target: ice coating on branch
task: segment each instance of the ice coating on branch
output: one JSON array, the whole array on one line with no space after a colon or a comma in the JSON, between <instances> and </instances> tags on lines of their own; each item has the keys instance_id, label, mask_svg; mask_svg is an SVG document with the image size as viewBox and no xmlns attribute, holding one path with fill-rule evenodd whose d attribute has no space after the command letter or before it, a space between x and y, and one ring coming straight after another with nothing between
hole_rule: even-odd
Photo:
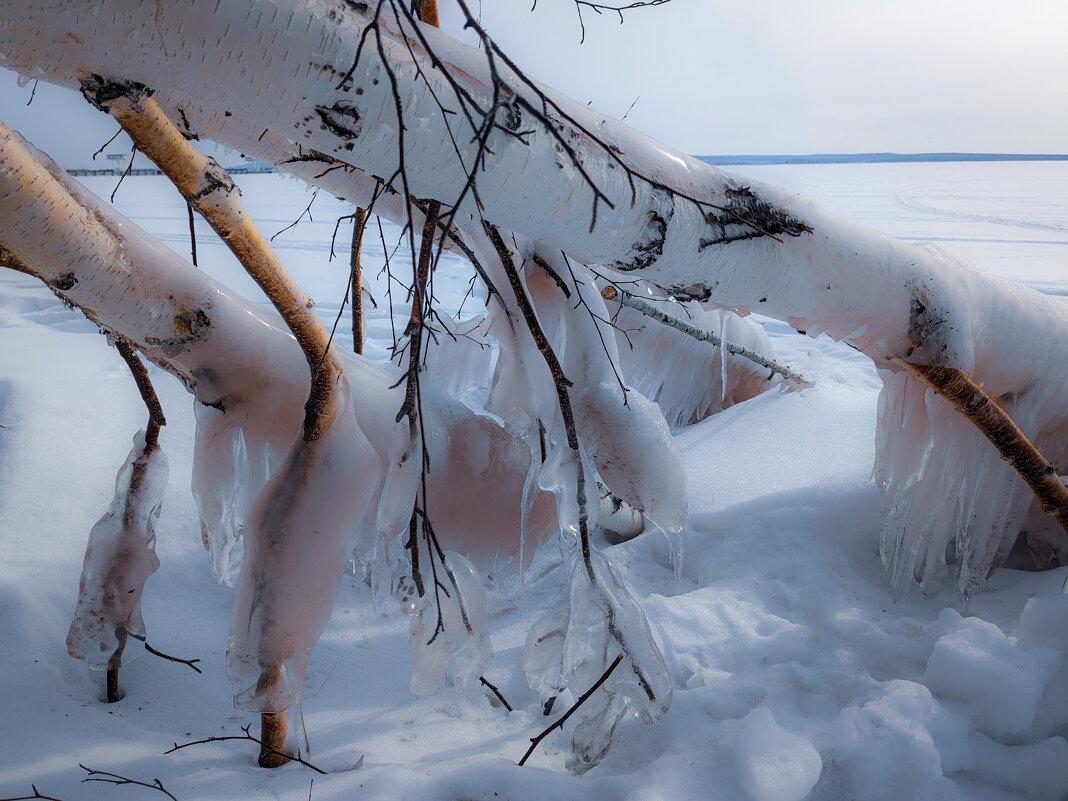
<instances>
[{"instance_id":1,"label":"ice coating on branch","mask_svg":"<svg viewBox=\"0 0 1068 801\"><path fill-rule=\"evenodd\" d=\"M730 406L755 396L783 380L751 361L709 342L700 341L621 304L611 316L618 328L616 335L622 369L627 383L656 403L672 429L688 426ZM753 350L773 360L775 355L765 330L751 318L739 316L723 309L711 309L692 303L680 304L664 300L665 312L721 338Z\"/></svg>"},{"instance_id":2,"label":"ice coating on branch","mask_svg":"<svg viewBox=\"0 0 1068 801\"><path fill-rule=\"evenodd\" d=\"M73 657L85 660L91 669L101 670L120 667L128 635L145 636L145 629L140 607L142 592L147 579L160 566L155 551L155 527L168 477L167 459L159 447L145 453L145 431L135 435L129 456L117 475L115 496L108 511L92 528L86 550L76 611L67 638L68 653Z\"/></svg>"},{"instance_id":3,"label":"ice coating on branch","mask_svg":"<svg viewBox=\"0 0 1068 801\"><path fill-rule=\"evenodd\" d=\"M459 322L446 314L435 315L431 326L432 336L427 337L424 343L426 355L423 361L422 378L433 382L449 396L463 401L469 390L481 390L487 388L491 377L492 349L483 332L487 323L485 313Z\"/></svg>"},{"instance_id":4,"label":"ice coating on branch","mask_svg":"<svg viewBox=\"0 0 1068 801\"><path fill-rule=\"evenodd\" d=\"M382 536L389 540L399 535L408 528L421 475L423 450L418 436L413 438L408 418L404 417L393 426L389 436L385 478L376 518L377 527Z\"/></svg>"},{"instance_id":5,"label":"ice coating on branch","mask_svg":"<svg viewBox=\"0 0 1068 801\"><path fill-rule=\"evenodd\" d=\"M436 554L420 561L428 589L423 597L417 596L414 585L406 586L402 603L403 610L412 616L409 633L409 642L415 661L410 687L412 694L423 695L432 693L444 686L450 666L456 687L463 690L477 680L492 663L493 654L487 624L486 596L479 574L468 560L456 553L446 552L444 564L437 560L432 567L426 559L437 559Z\"/></svg>"},{"instance_id":6,"label":"ice coating on branch","mask_svg":"<svg viewBox=\"0 0 1068 801\"><path fill-rule=\"evenodd\" d=\"M879 399L875 479L883 496L884 508L880 546L895 598L903 597L914 579L927 597L936 594L948 575L954 577L960 591L967 596L979 588L1008 555L1020 530L1026 526L1030 535L1062 547L1063 535L1048 516L1039 512L1031 490L979 431L921 380L911 374L882 370L883 386ZM1040 432L1041 440L1065 443L1065 427L1057 434L1046 427L1057 418L1039 410L1052 408L1039 391L1014 397L1010 395L997 399L1024 432ZM1046 455L1062 465L1066 455L1047 448Z\"/></svg>"},{"instance_id":7,"label":"ice coating on branch","mask_svg":"<svg viewBox=\"0 0 1068 801\"><path fill-rule=\"evenodd\" d=\"M576 713L580 720L573 733L569 769L581 773L595 766L608 750L615 727L628 711L646 724L659 719L670 706L673 690L667 668L642 609L609 561L594 549L589 557L596 578L591 578L580 550L576 547L571 553L569 608L542 618L528 633L521 664L530 687L547 699L568 691L565 698L576 699L596 684L619 652L623 654L623 662Z\"/></svg>"},{"instance_id":8,"label":"ice coating on branch","mask_svg":"<svg viewBox=\"0 0 1068 801\"><path fill-rule=\"evenodd\" d=\"M342 385L336 417L330 429L315 442L296 439L279 472L266 484L249 513L244 555L231 624L227 661L237 707L267 713L285 709L300 699L308 656L331 614L343 566L347 564L356 527L365 515L373 514L372 505L382 464L376 452L356 422L346 384Z\"/></svg>"},{"instance_id":9,"label":"ice coating on branch","mask_svg":"<svg viewBox=\"0 0 1068 801\"><path fill-rule=\"evenodd\" d=\"M244 534L248 510L268 479L277 469L279 456L285 452L283 443L262 440L246 430L249 421L236 413L226 415L211 407L196 405L197 431L191 487L199 508L204 546L208 548L214 576L219 583L235 586L241 565Z\"/></svg>"},{"instance_id":10,"label":"ice coating on branch","mask_svg":"<svg viewBox=\"0 0 1068 801\"><path fill-rule=\"evenodd\" d=\"M584 385L583 391L575 393L576 420L588 444L589 452L600 476L613 493L639 510L667 531L678 533L685 522L687 508L685 466L668 426L658 407L638 392L627 392L625 406L619 384L604 382L596 385Z\"/></svg>"}]
</instances>

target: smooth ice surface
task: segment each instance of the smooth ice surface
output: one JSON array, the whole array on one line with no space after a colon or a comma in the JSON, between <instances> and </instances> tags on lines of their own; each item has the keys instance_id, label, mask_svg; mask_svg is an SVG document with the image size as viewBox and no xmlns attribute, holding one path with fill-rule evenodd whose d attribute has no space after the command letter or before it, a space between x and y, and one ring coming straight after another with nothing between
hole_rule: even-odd
<instances>
[{"instance_id":1,"label":"smooth ice surface","mask_svg":"<svg viewBox=\"0 0 1068 801\"><path fill-rule=\"evenodd\" d=\"M410 693L409 623L394 597L376 607L374 589L348 576L307 669L303 712L320 777L293 765L272 772L255 768L255 749L226 741L164 754L174 742L239 733L256 716L234 711L224 654L234 590L217 585L200 541L197 505L188 491L195 423L188 394L174 379L151 368L169 422L160 435L172 471L156 530L160 569L145 586L141 609L155 648L201 661L204 675L148 655L123 668L124 700L104 709L98 677L66 654L65 635L76 603L86 537L107 503L145 411L125 367L94 328L30 278L0 272L0 646L6 686L0 741L0 797L32 796L31 783L55 798L111 801L134 789L87 782L77 763L163 784L182 801L301 799L321 800L454 798L733 801L747 797L737 775L736 746L746 718L766 708L782 730L811 743L824 764L811 801L1062 801L1068 791L1068 597L1060 593L1068 568L1034 574L1002 569L964 607L951 581L927 601L914 591L895 604L878 554L880 498L872 479L880 378L866 356L822 338L799 337L785 324L760 320L778 354L817 380L801 392L769 392L712 416L677 436L687 475L686 559L676 588L666 541L653 531L604 551L643 608L675 688L671 710L652 726L624 715L614 729L612 750L586 775L572 776L565 765L578 717L546 738L523 769L514 765L535 736L567 708L563 696L545 718L542 694L529 688L520 661L533 624L567 605L568 571L554 542L533 555L522 594L514 577L496 588L514 607L487 593L487 625L496 656L485 674L516 709L509 714L479 685L416 697ZM936 238L980 266L1067 296L1068 164L754 166L755 177L820 196L824 203L908 239ZM320 194L308 220L274 240L332 325L344 287L346 266L327 261L334 214L351 211ZM183 254L188 253L186 206L164 181L132 177L120 187L116 204ZM270 235L296 218L311 198L301 185L270 176L243 176L238 182ZM391 344L389 315L370 311L368 351L384 362ZM436 291L459 304L469 275L444 269L434 276ZM213 272L228 258L198 225L200 264ZM386 281L376 278L382 245L372 236L366 275L381 305ZM116 179L88 179L105 198ZM352 345L343 318L336 339ZM387 249L398 229L386 227Z\"/></svg>"}]
</instances>

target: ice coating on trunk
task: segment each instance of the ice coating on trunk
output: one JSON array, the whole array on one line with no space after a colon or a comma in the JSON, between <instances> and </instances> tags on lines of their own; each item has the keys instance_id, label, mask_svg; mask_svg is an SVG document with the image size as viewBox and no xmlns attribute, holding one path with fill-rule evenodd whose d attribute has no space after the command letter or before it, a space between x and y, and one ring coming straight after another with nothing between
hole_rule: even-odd
<instances>
[{"instance_id":1,"label":"ice coating on trunk","mask_svg":"<svg viewBox=\"0 0 1068 801\"><path fill-rule=\"evenodd\" d=\"M450 667L457 687L463 690L477 680L490 665L493 655L487 624L486 597L479 574L468 560L456 553L446 552L444 565L439 559L431 566L429 559L437 560L437 554L424 556L420 563L427 589L422 597L417 596L414 586L407 587L403 604L404 611L412 616L409 633L409 642L415 661L410 687L412 694L423 695L433 693L444 685Z\"/></svg>"},{"instance_id":2,"label":"ice coating on trunk","mask_svg":"<svg viewBox=\"0 0 1068 801\"><path fill-rule=\"evenodd\" d=\"M936 594L948 575L954 576L959 590L966 597L979 588L1008 555L1021 528L1031 530L1058 548L1064 541L1063 531L1053 528L1049 515L1033 515L1038 506L1029 487L984 436L967 420L916 376L885 371L879 401L875 478L883 497L884 513L879 546L895 598L902 598L914 580L927 597ZM1041 397L1011 395L997 399L1024 431L1043 431L1051 417L1048 413L1035 416L1035 409L1048 408ZM1066 437L1063 426L1059 435L1044 434L1046 440ZM1063 456L1059 469L1064 472Z\"/></svg>"},{"instance_id":3,"label":"ice coating on trunk","mask_svg":"<svg viewBox=\"0 0 1068 801\"><path fill-rule=\"evenodd\" d=\"M144 430L135 436L130 454L117 475L115 496L108 511L92 528L86 550L76 611L67 638L68 653L73 657L85 660L91 669L116 668L122 666L124 649L129 635L145 636L145 628L141 613L141 597L146 580L160 566L155 551L155 527L168 477L167 459L159 447L145 452Z\"/></svg>"},{"instance_id":4,"label":"ice coating on trunk","mask_svg":"<svg viewBox=\"0 0 1068 801\"><path fill-rule=\"evenodd\" d=\"M332 612L341 572L348 559L356 527L372 503L382 463L356 422L346 384L342 387L336 419L321 439L309 442L296 438L280 471L268 482L250 511L246 530L244 555L231 624L227 661L238 707L261 712L282 711L300 699L308 656Z\"/></svg>"}]
</instances>

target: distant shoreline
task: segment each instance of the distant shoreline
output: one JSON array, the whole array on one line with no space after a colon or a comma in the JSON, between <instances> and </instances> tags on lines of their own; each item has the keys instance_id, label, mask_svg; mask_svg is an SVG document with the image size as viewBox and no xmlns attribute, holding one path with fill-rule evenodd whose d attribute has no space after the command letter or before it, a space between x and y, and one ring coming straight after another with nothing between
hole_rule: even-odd
<instances>
[{"instance_id":1,"label":"distant shoreline","mask_svg":"<svg viewBox=\"0 0 1068 801\"><path fill-rule=\"evenodd\" d=\"M1068 161L1068 154L1015 154L993 153L922 153L910 154L888 153L862 153L856 154L763 155L719 155L697 156L699 160L717 166L805 164L853 164L898 163L966 162L1019 162L1042 161Z\"/></svg>"},{"instance_id":2,"label":"distant shoreline","mask_svg":"<svg viewBox=\"0 0 1068 801\"><path fill-rule=\"evenodd\" d=\"M926 163L945 162L1009 162L1068 161L1068 154L1013 154L991 153L927 153L909 154L887 153L862 153L858 154L760 155L717 155L695 156L695 158L715 166L775 165L798 164L818 165L826 164ZM118 176L124 174L137 176L162 174L155 166L126 170L118 168L75 168L67 170L73 176ZM273 173L275 169L261 162L226 168L232 174Z\"/></svg>"}]
</instances>

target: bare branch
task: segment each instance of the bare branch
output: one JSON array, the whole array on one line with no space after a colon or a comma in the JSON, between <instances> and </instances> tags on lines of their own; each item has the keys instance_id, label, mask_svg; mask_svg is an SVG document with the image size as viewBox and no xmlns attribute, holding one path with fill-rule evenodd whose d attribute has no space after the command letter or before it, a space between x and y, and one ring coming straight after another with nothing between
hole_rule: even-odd
<instances>
[{"instance_id":1,"label":"bare branch","mask_svg":"<svg viewBox=\"0 0 1068 801\"><path fill-rule=\"evenodd\" d=\"M96 770L79 763L79 766L89 774L81 782L101 782L119 785L135 785L157 790L166 795L174 801L179 800L165 788L157 777L150 783L132 779L112 772Z\"/></svg>"},{"instance_id":2,"label":"bare branch","mask_svg":"<svg viewBox=\"0 0 1068 801\"><path fill-rule=\"evenodd\" d=\"M563 725L576 710L592 696L595 691L602 686L623 659L623 655L621 652L597 681L572 705L562 717L531 740L531 746L519 761L517 766L523 766L540 742L556 728L562 728Z\"/></svg>"},{"instance_id":3,"label":"bare branch","mask_svg":"<svg viewBox=\"0 0 1068 801\"><path fill-rule=\"evenodd\" d=\"M490 690L509 712L514 711L513 708L495 685L489 682L484 676L480 676L479 680L481 684L485 686Z\"/></svg>"},{"instance_id":4,"label":"bare branch","mask_svg":"<svg viewBox=\"0 0 1068 801\"><path fill-rule=\"evenodd\" d=\"M172 747L163 753L168 754L193 746L217 742L239 740L251 741L272 752L311 769L323 775L327 775L327 772L315 766L298 755L291 755L267 746L263 740L250 734L251 725L241 727L243 735L210 736L206 738L181 744L175 742Z\"/></svg>"},{"instance_id":5,"label":"bare branch","mask_svg":"<svg viewBox=\"0 0 1068 801\"><path fill-rule=\"evenodd\" d=\"M925 381L958 411L968 418L997 449L1000 454L1017 472L1033 491L1043 510L1051 516L1068 532L1068 488L1055 467L1020 430L1003 409L978 385L958 369L931 364L919 365L897 360L902 365Z\"/></svg>"},{"instance_id":6,"label":"bare branch","mask_svg":"<svg viewBox=\"0 0 1068 801\"><path fill-rule=\"evenodd\" d=\"M34 801L34 799L40 799L43 801L62 801L62 799L58 799L54 797L41 794L35 785L31 784L34 795L28 796L13 797L0 799L0 801Z\"/></svg>"}]
</instances>

